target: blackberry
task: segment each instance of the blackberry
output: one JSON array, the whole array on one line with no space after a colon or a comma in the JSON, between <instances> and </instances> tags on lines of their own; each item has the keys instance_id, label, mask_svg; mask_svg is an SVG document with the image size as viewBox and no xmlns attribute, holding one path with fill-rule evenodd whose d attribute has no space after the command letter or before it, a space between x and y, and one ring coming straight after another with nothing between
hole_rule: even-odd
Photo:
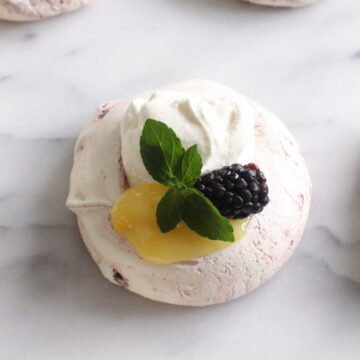
<instances>
[{"instance_id":1,"label":"blackberry","mask_svg":"<svg viewBox=\"0 0 360 360\"><path fill-rule=\"evenodd\" d=\"M235 164L218 169L204 175L197 180L195 187L198 190L211 200L223 216L234 219L244 218L252 214L260 213L269 202L268 192L269 191L265 176L255 164L251 163L244 166L239 164Z\"/></svg>"}]
</instances>

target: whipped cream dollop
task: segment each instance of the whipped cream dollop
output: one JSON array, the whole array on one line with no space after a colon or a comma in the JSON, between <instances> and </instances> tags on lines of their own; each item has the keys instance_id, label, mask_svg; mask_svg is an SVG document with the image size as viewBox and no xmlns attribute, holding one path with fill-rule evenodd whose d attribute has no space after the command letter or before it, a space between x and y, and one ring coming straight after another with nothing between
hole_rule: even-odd
<instances>
[{"instance_id":1,"label":"whipped cream dollop","mask_svg":"<svg viewBox=\"0 0 360 360\"><path fill-rule=\"evenodd\" d=\"M156 91L149 97L138 97L132 100L122 119L120 128L122 161L129 185L134 186L154 181L145 168L141 158L139 141L145 121L149 118L164 122L175 131L185 149L197 143L203 162L202 174L233 163L245 164L252 161L255 149L254 122L255 111L250 103L246 98L214 97L185 92Z\"/></svg>"}]
</instances>

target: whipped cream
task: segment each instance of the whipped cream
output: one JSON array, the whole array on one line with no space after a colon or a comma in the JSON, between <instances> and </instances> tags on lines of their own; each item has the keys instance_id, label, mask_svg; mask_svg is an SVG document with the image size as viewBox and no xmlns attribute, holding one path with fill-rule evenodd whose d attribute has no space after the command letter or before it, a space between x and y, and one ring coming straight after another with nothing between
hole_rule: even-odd
<instances>
[{"instance_id":1,"label":"whipped cream","mask_svg":"<svg viewBox=\"0 0 360 360\"><path fill-rule=\"evenodd\" d=\"M202 174L232 163L249 163L253 158L255 148L254 125L254 109L245 98L213 97L186 92L156 91L148 98L138 97L132 100L120 124L121 151L124 168L130 187L154 181L145 168L141 159L139 143L140 137L145 121L150 118L162 121L172 128L180 139L185 149L197 143L203 162Z\"/></svg>"}]
</instances>

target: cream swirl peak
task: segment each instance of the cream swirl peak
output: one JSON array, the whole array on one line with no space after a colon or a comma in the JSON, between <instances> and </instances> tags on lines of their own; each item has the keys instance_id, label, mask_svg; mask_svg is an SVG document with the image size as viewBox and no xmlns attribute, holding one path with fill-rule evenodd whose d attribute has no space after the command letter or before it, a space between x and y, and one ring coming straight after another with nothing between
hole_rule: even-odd
<instances>
[{"instance_id":1,"label":"cream swirl peak","mask_svg":"<svg viewBox=\"0 0 360 360\"><path fill-rule=\"evenodd\" d=\"M255 149L254 122L255 111L246 98L214 97L205 96L189 92L178 92L156 91L149 98L139 97L132 100L120 124L121 148L122 160L129 185L134 186L155 181L147 172L143 164L140 154L139 142L142 129L146 120L152 118L163 122L173 129L179 137L184 147L187 148L194 144L198 144L198 149L203 161L202 173L205 173L217 168L234 163L247 163L252 161Z\"/></svg>"}]
</instances>

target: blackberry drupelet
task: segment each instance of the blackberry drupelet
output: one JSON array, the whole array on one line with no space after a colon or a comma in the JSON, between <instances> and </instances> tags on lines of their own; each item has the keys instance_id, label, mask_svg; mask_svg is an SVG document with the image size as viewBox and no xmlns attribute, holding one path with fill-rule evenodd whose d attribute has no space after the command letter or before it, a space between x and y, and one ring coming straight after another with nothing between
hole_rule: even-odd
<instances>
[{"instance_id":1,"label":"blackberry drupelet","mask_svg":"<svg viewBox=\"0 0 360 360\"><path fill-rule=\"evenodd\" d=\"M245 218L251 214L255 214L261 212L265 206L269 203L268 191L268 187L265 176L255 164L250 163L244 166L239 164L235 164L218 169L206 174L199 178L194 186L198 190L204 194L207 198L211 200L223 216L233 219Z\"/></svg>"}]
</instances>

